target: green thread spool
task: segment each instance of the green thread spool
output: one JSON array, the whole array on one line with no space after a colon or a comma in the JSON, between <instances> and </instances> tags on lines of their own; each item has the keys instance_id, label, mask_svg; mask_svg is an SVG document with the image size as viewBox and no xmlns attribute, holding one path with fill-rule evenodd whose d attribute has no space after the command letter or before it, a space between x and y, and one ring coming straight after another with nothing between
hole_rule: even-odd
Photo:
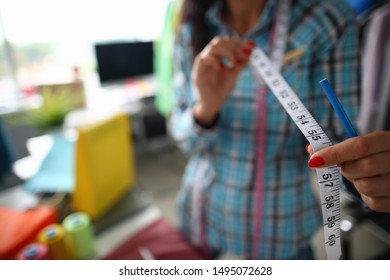
<instances>
[{"instance_id":1,"label":"green thread spool","mask_svg":"<svg viewBox=\"0 0 390 280\"><path fill-rule=\"evenodd\" d=\"M91 222L90 217L85 213L81 212L77 212L69 215L64 219L62 224L64 229L72 244L74 257L76 259L90 259L94 257L95 253L95 245L93 231L91 226Z\"/></svg>"}]
</instances>

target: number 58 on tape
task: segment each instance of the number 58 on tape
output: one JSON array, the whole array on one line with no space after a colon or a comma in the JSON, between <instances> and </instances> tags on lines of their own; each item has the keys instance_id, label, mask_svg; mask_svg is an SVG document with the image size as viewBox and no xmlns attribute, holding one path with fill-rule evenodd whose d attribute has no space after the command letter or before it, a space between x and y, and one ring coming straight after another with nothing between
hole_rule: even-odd
<instances>
[{"instance_id":1,"label":"number 58 on tape","mask_svg":"<svg viewBox=\"0 0 390 280\"><path fill-rule=\"evenodd\" d=\"M312 146L313 150L316 151L332 145L331 141L317 122L303 104L298 97L285 80L273 67L270 61L263 51L259 48L255 48L251 54L250 62L256 76L264 81L279 101L285 110ZM318 182L320 187L320 197L322 209L323 223L325 239L325 246L328 259L339 259L341 255L340 234L340 194L341 174L339 166L334 165L330 167L316 169Z\"/></svg>"}]
</instances>

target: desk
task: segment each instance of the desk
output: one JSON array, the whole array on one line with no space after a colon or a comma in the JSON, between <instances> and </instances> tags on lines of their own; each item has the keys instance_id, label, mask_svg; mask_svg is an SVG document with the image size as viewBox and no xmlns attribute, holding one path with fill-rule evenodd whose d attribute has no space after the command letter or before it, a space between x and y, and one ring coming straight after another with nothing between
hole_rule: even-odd
<instances>
[{"instance_id":1,"label":"desk","mask_svg":"<svg viewBox=\"0 0 390 280\"><path fill-rule=\"evenodd\" d=\"M154 76L146 76L135 79L131 79L112 83L100 84L97 74L92 74L83 78L84 87L86 96L86 108L93 111L108 112L106 111L120 110L128 112L130 114L135 113L140 109L136 105L141 103L144 98L155 96L157 89L157 83Z\"/></svg>"}]
</instances>

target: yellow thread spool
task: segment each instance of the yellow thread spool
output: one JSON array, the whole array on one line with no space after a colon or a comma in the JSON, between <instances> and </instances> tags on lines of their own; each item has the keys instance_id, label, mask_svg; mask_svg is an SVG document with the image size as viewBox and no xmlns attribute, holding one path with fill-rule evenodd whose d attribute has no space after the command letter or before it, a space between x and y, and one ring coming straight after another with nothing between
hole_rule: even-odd
<instances>
[{"instance_id":1,"label":"yellow thread spool","mask_svg":"<svg viewBox=\"0 0 390 280\"><path fill-rule=\"evenodd\" d=\"M48 226L41 230L41 231L38 235L38 240L45 244L49 247L49 253L52 259L61 260L65 260L72 259L72 248L70 243L66 236L64 231L60 224L53 224Z\"/></svg>"}]
</instances>

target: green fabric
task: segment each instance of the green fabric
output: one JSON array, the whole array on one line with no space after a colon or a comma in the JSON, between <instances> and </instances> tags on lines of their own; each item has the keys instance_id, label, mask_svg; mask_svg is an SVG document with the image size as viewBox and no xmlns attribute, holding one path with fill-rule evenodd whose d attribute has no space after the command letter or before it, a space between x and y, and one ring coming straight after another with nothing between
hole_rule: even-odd
<instances>
[{"instance_id":1,"label":"green fabric","mask_svg":"<svg viewBox=\"0 0 390 280\"><path fill-rule=\"evenodd\" d=\"M154 43L154 72L156 76L158 87L155 103L157 109L162 115L166 116L170 114L173 104L172 88L173 72L173 55L175 31L175 25L178 13L178 10L181 0L172 0L168 5L166 12L164 25L162 33L159 39Z\"/></svg>"}]
</instances>

